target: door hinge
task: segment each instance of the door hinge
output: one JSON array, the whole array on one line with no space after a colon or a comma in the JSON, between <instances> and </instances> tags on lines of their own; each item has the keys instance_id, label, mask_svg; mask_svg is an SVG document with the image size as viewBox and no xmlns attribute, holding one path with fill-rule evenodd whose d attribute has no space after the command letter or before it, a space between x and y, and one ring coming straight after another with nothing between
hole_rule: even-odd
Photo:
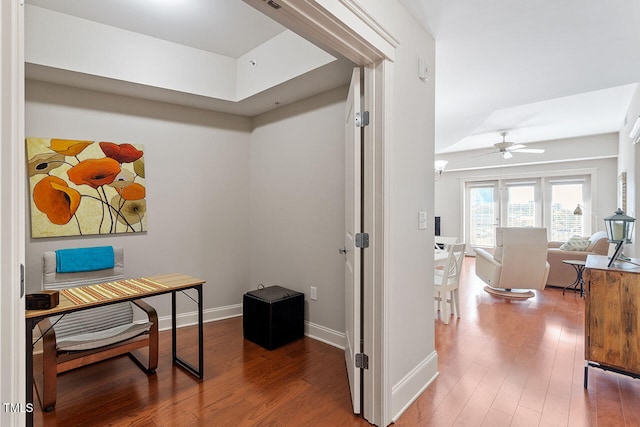
<instances>
[{"instance_id":1,"label":"door hinge","mask_svg":"<svg viewBox=\"0 0 640 427\"><path fill-rule=\"evenodd\" d=\"M24 296L25 292L25 269L24 264L20 264L20 298L22 298Z\"/></svg>"},{"instance_id":2,"label":"door hinge","mask_svg":"<svg viewBox=\"0 0 640 427\"><path fill-rule=\"evenodd\" d=\"M355 364L356 368L363 369L368 369L369 367L369 360L368 355L367 355L363 353L357 353L355 356Z\"/></svg>"},{"instance_id":3,"label":"door hinge","mask_svg":"<svg viewBox=\"0 0 640 427\"><path fill-rule=\"evenodd\" d=\"M355 126L358 127L364 127L368 125L369 125L369 112L367 111L363 111L361 112L355 113Z\"/></svg>"},{"instance_id":4,"label":"door hinge","mask_svg":"<svg viewBox=\"0 0 640 427\"><path fill-rule=\"evenodd\" d=\"M355 236L355 246L359 248L368 248L369 246L369 237L368 233L357 233Z\"/></svg>"}]
</instances>

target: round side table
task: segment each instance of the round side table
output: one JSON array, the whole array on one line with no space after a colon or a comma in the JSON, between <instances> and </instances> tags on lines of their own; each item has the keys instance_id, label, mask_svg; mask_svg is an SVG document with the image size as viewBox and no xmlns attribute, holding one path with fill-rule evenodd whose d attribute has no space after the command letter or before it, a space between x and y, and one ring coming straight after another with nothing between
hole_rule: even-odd
<instances>
[{"instance_id":1,"label":"round side table","mask_svg":"<svg viewBox=\"0 0 640 427\"><path fill-rule=\"evenodd\" d=\"M577 292L579 289L580 293L580 297L584 297L584 286L583 273L585 266L586 262L581 260L563 260L562 262L566 264L571 265L576 271L576 277L575 281L571 284L563 288L563 296L566 289L570 289Z\"/></svg>"}]
</instances>

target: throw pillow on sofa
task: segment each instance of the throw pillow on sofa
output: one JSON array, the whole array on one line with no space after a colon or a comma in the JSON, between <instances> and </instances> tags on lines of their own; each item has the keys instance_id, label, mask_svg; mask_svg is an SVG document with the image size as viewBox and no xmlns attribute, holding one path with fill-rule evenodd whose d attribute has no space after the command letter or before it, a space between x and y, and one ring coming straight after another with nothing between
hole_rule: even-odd
<instances>
[{"instance_id":1,"label":"throw pillow on sofa","mask_svg":"<svg viewBox=\"0 0 640 427\"><path fill-rule=\"evenodd\" d=\"M590 246L590 242L588 237L572 236L568 241L561 245L559 249L563 250L574 251L584 251Z\"/></svg>"}]
</instances>

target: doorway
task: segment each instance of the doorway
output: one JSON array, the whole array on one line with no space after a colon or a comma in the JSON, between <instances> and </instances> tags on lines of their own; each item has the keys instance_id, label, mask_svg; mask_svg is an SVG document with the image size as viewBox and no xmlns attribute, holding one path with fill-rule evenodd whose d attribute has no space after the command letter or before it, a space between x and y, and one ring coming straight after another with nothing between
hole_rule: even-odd
<instances>
[{"instance_id":1,"label":"doorway","mask_svg":"<svg viewBox=\"0 0 640 427\"><path fill-rule=\"evenodd\" d=\"M371 413L364 417L373 423L380 424L387 420L386 405L390 391L384 388L383 360L385 351L384 323L385 319L384 302L382 295L384 284L384 230L383 215L385 208L384 189L385 185L383 165L385 161L385 133L383 128L385 105L388 99L385 95L390 82L387 72L391 70L394 48L391 43L379 42L375 46L360 35L349 32L345 27L337 31L328 31L328 27L337 26L329 16L308 17L300 7L314 9L314 5L300 5L291 4L289 9L298 19L296 25L290 15L290 25L303 34L317 34L311 38L320 39L319 43L329 46L353 61L365 66L365 84L368 88L365 104L369 105L370 119L373 125L365 132L373 143L373 149L364 157L365 180L371 184L364 197L365 211L370 213L364 218L365 227L370 230L371 241L370 250L365 253L365 268L364 272L366 292L364 299L364 336L376 336L376 341L369 340L364 349L370 357L369 369L365 371L365 381L369 381L370 386L365 387L365 406ZM26 235L22 221L24 216L19 213L12 218L12 236L17 230L19 237L12 239L16 246L9 251L14 257L4 258L12 261L24 259L23 243ZM18 98L12 104L19 117L12 129L17 129L14 141L24 141L24 113L22 109L23 101ZM13 170L9 170L8 182L20 182L24 172L24 159L17 155L18 159ZM26 201L24 191L15 191L15 206L24 206ZM21 321L15 323L15 313L12 330L15 336L24 336ZM17 40L23 40L23 29L20 22L11 32ZM19 278L19 268L15 265L6 263L12 279ZM21 46L17 54L10 54L18 69L22 63ZM11 84L21 87L25 80L19 77L11 79ZM14 291L10 295L10 299L20 305L20 294ZM20 385L20 381L14 378L6 384ZM21 12L13 11L14 16L21 16ZM19 147L15 147L16 154L20 152ZM352 16L356 12L348 11Z\"/></svg>"}]
</instances>

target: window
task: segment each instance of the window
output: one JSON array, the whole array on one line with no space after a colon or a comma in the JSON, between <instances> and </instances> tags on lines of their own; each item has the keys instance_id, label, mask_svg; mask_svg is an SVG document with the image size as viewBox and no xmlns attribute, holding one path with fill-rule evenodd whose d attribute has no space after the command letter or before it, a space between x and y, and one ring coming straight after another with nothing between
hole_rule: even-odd
<instances>
[{"instance_id":1,"label":"window","mask_svg":"<svg viewBox=\"0 0 640 427\"><path fill-rule=\"evenodd\" d=\"M468 240L470 244L478 246L495 246L495 227L497 223L498 216L497 211L497 182L488 182L486 183L476 183L468 184L466 193L468 200L466 204L469 208L466 224L467 233L464 233L469 236Z\"/></svg>"},{"instance_id":2,"label":"window","mask_svg":"<svg viewBox=\"0 0 640 427\"><path fill-rule=\"evenodd\" d=\"M506 198L505 202L506 208L506 226L511 227L533 227L541 223L538 219L536 204L536 191L539 186L537 182L506 182Z\"/></svg>"},{"instance_id":3,"label":"window","mask_svg":"<svg viewBox=\"0 0 640 427\"><path fill-rule=\"evenodd\" d=\"M553 241L564 241L574 235L578 235L583 236L589 234L591 230L590 223L591 209L586 207L585 202L589 180L583 177L578 178L556 179L549 179L547 185L550 190L550 194L549 239ZM583 207L583 215L574 215L574 211L579 204Z\"/></svg>"},{"instance_id":4,"label":"window","mask_svg":"<svg viewBox=\"0 0 640 427\"><path fill-rule=\"evenodd\" d=\"M474 246L491 247L495 245L495 226L522 227L546 227L548 231L548 239L552 241L564 241L574 235L590 235L593 214L591 209L590 186L591 177L587 175L580 176L537 178L502 179L487 181L465 182L465 240ZM574 210L580 204L583 208L583 216L574 215Z\"/></svg>"}]
</instances>

